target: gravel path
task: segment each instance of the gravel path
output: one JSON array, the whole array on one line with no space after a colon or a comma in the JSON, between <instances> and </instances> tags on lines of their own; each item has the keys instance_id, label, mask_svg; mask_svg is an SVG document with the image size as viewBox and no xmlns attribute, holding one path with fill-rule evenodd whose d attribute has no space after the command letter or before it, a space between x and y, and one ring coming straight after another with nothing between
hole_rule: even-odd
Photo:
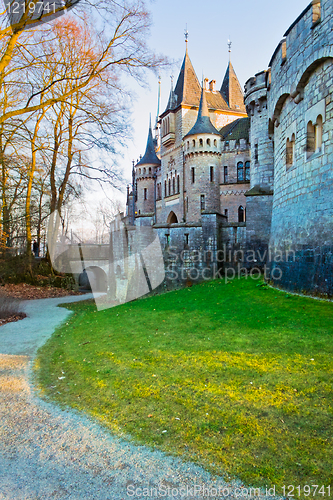
<instances>
[{"instance_id":1,"label":"gravel path","mask_svg":"<svg viewBox=\"0 0 333 500\"><path fill-rule=\"evenodd\" d=\"M31 386L30 377L31 360L37 349L52 333L57 325L65 320L71 311L55 307L59 303L87 299L81 296L56 299L33 300L23 304L28 317L16 323L8 323L0 328L0 398L0 500L123 500L133 498L163 498L167 500L185 498L197 499L218 498L249 498L239 482L226 483L220 478L214 479L200 467L143 447L134 445L109 434L98 425L87 418L72 411L65 411L40 399ZM204 486L207 491L198 490Z\"/></svg>"}]
</instances>

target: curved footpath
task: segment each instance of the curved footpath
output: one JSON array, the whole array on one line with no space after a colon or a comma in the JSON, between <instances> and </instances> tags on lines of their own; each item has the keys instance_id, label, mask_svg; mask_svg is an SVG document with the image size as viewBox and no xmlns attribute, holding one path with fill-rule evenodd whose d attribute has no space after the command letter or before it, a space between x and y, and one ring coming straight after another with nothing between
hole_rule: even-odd
<instances>
[{"instance_id":1,"label":"curved footpath","mask_svg":"<svg viewBox=\"0 0 333 500\"><path fill-rule=\"evenodd\" d=\"M66 309L57 307L58 304L86 299L92 296L85 296L35 300L22 302L27 318L15 323L9 323L0 327L0 500L123 500L133 498L195 499L220 498L250 498L240 495L241 482L225 483L220 477L216 480L201 468L142 446L137 446L109 434L97 424L73 411L65 411L40 399L33 389L29 374L33 357L38 349L61 323L72 313ZM198 490L205 485L206 491Z\"/></svg>"}]
</instances>

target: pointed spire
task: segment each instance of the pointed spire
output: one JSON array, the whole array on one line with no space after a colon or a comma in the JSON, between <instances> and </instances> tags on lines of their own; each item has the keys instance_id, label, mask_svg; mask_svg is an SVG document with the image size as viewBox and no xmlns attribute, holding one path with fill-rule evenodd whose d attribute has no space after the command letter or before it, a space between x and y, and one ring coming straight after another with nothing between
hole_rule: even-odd
<instances>
[{"instance_id":1,"label":"pointed spire","mask_svg":"<svg viewBox=\"0 0 333 500\"><path fill-rule=\"evenodd\" d=\"M206 91L202 88L201 96L198 115L197 119L195 124L188 134L184 137L191 135L202 134L202 133L219 135L219 133L211 122L206 98Z\"/></svg>"},{"instance_id":2,"label":"pointed spire","mask_svg":"<svg viewBox=\"0 0 333 500\"><path fill-rule=\"evenodd\" d=\"M161 88L161 76L159 76L158 79L158 102L157 111L156 122L155 129L157 128L157 124L159 119L160 111L160 106Z\"/></svg>"},{"instance_id":3,"label":"pointed spire","mask_svg":"<svg viewBox=\"0 0 333 500\"><path fill-rule=\"evenodd\" d=\"M151 116L150 114L149 126L149 130L147 142L146 150L144 155L137 164L137 166L140 165L160 165L161 163L156 154L153 137L152 133L151 122Z\"/></svg>"},{"instance_id":4,"label":"pointed spire","mask_svg":"<svg viewBox=\"0 0 333 500\"><path fill-rule=\"evenodd\" d=\"M236 108L240 111L245 112L244 98L241 86L238 79L232 64L229 59L228 67L223 81L222 86L220 91L223 97L230 108L234 109Z\"/></svg>"}]
</instances>

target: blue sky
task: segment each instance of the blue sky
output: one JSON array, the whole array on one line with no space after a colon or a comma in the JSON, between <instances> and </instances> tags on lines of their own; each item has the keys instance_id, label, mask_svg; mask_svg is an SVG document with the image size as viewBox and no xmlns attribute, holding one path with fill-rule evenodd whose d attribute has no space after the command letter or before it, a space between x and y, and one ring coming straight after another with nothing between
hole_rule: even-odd
<instances>
[{"instance_id":1,"label":"blue sky","mask_svg":"<svg viewBox=\"0 0 333 500\"><path fill-rule=\"evenodd\" d=\"M210 80L215 78L219 89L228 63L228 50L227 43L230 36L232 43L232 62L242 87L249 78L258 72L267 69L272 54L288 28L309 3L309 0L211 0L207 1L199 0L186 1L182 0L148 0L147 4L152 16L153 25L147 42L157 53L161 53L176 62L173 70L162 72L161 99L161 111L165 109L170 89L170 75L173 74L176 82L185 51L184 31L187 23L189 34L188 48L190 57L199 80L203 74ZM132 115L133 137L128 140L128 147L124 152L123 158L119 157L119 164L126 177L130 179L132 161L144 154L148 130L149 113L151 112L154 121L156 116L158 84L156 76L148 72L146 76L147 88L140 87L135 81L130 79L124 83L137 95L133 102Z\"/></svg>"}]
</instances>

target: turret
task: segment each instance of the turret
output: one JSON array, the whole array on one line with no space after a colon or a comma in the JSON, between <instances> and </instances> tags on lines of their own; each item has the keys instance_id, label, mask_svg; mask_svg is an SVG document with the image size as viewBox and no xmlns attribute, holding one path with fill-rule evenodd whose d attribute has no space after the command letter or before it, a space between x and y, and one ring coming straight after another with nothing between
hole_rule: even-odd
<instances>
[{"instance_id":1,"label":"turret","mask_svg":"<svg viewBox=\"0 0 333 500\"><path fill-rule=\"evenodd\" d=\"M219 133L212 123L210 119L206 98L206 92L202 87L198 116L195 124L184 138L185 160L185 179L186 201L185 205L186 219L189 222L198 222L201 218L201 213L206 211L211 212L219 212L219 171L220 149L220 137Z\"/></svg>"},{"instance_id":2,"label":"turret","mask_svg":"<svg viewBox=\"0 0 333 500\"><path fill-rule=\"evenodd\" d=\"M156 154L151 124L150 121L146 150L144 155L135 166L136 191L137 209L137 215L145 215L155 213L155 183L157 170L160 168L161 162Z\"/></svg>"}]
</instances>

